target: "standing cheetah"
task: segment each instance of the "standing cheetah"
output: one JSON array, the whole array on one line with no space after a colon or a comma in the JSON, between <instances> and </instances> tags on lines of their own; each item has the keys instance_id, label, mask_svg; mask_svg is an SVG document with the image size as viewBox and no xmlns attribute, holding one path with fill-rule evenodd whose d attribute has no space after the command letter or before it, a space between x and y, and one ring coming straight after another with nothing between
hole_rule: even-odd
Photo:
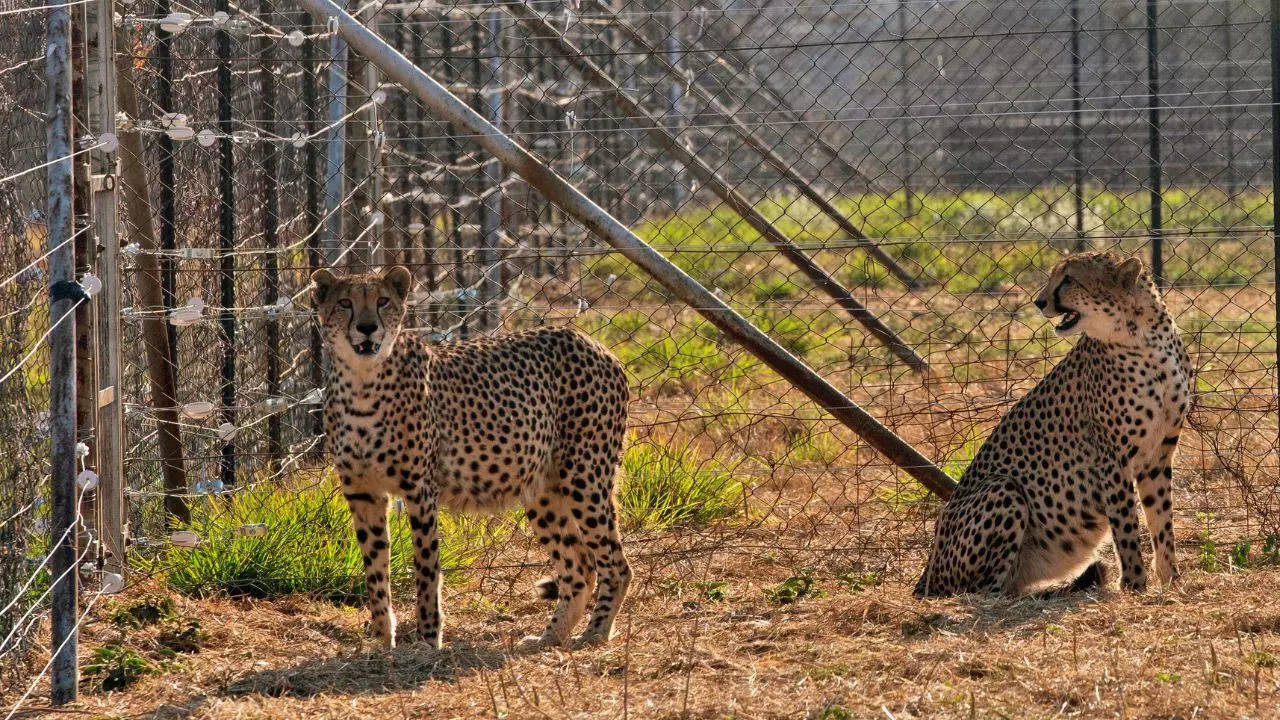
<instances>
[{"instance_id":1,"label":"standing cheetah","mask_svg":"<svg viewBox=\"0 0 1280 720\"><path fill-rule=\"evenodd\" d=\"M314 298L330 362L324 409L327 443L351 511L366 570L374 635L389 647L395 646L395 620L389 597L389 539L386 526L389 493L404 496L414 538L418 623L415 638L440 647L442 627L437 508L465 511L496 511L518 503L525 507L529 526L551 557L556 575L540 585L545 597L559 600L550 624L543 636L526 639L526 645L565 644L586 609L587 595L594 585L594 612L580 642L606 642L632 575L620 541L615 509L614 480L625 432L628 389L622 366L601 345L571 329L540 329L496 338L429 346L400 330L413 278L405 267L394 267L384 272L338 277L324 269L313 274Z\"/></svg>"},{"instance_id":2,"label":"standing cheetah","mask_svg":"<svg viewBox=\"0 0 1280 720\"><path fill-rule=\"evenodd\" d=\"M965 473L936 523L936 538L924 572L914 591L919 596L988 591L1019 594L1075 579L1077 588L1103 580L1096 550L1110 532L1119 555L1123 588L1140 593L1148 585L1140 546L1135 483L1153 540L1156 575L1166 584L1177 578L1172 521L1171 464L1189 403L1191 368L1177 329L1141 260L1095 251L1066 258L1057 265L1034 303L1046 317L1063 317L1055 329L1061 338L1078 333L1085 336L1065 358L1006 414Z\"/></svg>"}]
</instances>

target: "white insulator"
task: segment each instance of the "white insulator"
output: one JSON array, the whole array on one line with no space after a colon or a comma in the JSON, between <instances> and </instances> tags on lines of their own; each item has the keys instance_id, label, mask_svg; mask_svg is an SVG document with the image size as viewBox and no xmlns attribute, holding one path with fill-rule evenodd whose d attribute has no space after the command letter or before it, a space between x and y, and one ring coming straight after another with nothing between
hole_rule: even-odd
<instances>
[{"instance_id":1,"label":"white insulator","mask_svg":"<svg viewBox=\"0 0 1280 720\"><path fill-rule=\"evenodd\" d=\"M116 152L119 147L119 143L118 136L113 133L105 133L97 137L100 148L103 152L112 153Z\"/></svg>"},{"instance_id":2,"label":"white insulator","mask_svg":"<svg viewBox=\"0 0 1280 720\"><path fill-rule=\"evenodd\" d=\"M230 18L228 13L224 11L216 11L211 17L212 22L215 27L222 27L226 25Z\"/></svg>"},{"instance_id":3,"label":"white insulator","mask_svg":"<svg viewBox=\"0 0 1280 720\"><path fill-rule=\"evenodd\" d=\"M235 535L243 537L256 537L265 536L267 532L267 526L263 523L254 523L238 526L234 531Z\"/></svg>"},{"instance_id":4,"label":"white insulator","mask_svg":"<svg viewBox=\"0 0 1280 720\"><path fill-rule=\"evenodd\" d=\"M407 232L411 234L416 234L420 233L424 231L426 226L420 222L414 222L409 224L406 228Z\"/></svg>"},{"instance_id":5,"label":"white insulator","mask_svg":"<svg viewBox=\"0 0 1280 720\"><path fill-rule=\"evenodd\" d=\"M214 412L215 408L214 403L207 401L195 401L184 404L181 411L183 416L190 419L201 419L206 418Z\"/></svg>"},{"instance_id":6,"label":"white insulator","mask_svg":"<svg viewBox=\"0 0 1280 720\"><path fill-rule=\"evenodd\" d=\"M178 12L174 12L161 19L159 25L161 29L175 36L183 33L192 22L192 17L190 13Z\"/></svg>"},{"instance_id":7,"label":"white insulator","mask_svg":"<svg viewBox=\"0 0 1280 720\"><path fill-rule=\"evenodd\" d=\"M184 126L174 126L166 129L166 134L172 139L176 141L187 141L193 139L196 135L195 129Z\"/></svg>"},{"instance_id":8,"label":"white insulator","mask_svg":"<svg viewBox=\"0 0 1280 720\"><path fill-rule=\"evenodd\" d=\"M163 114L158 118L160 126L166 129L174 127L185 127L188 123L188 115L181 113L174 113L173 112Z\"/></svg>"},{"instance_id":9,"label":"white insulator","mask_svg":"<svg viewBox=\"0 0 1280 720\"><path fill-rule=\"evenodd\" d=\"M101 591L105 594L114 594L119 592L124 589L124 577L116 573L107 572L102 574L102 586Z\"/></svg>"},{"instance_id":10,"label":"white insulator","mask_svg":"<svg viewBox=\"0 0 1280 720\"><path fill-rule=\"evenodd\" d=\"M76 480L77 486L83 491L89 492L95 490L99 483L99 476L93 470L85 469L78 474Z\"/></svg>"},{"instance_id":11,"label":"white insulator","mask_svg":"<svg viewBox=\"0 0 1280 720\"><path fill-rule=\"evenodd\" d=\"M210 147L215 144L217 137L215 132L212 129L206 128L198 131L196 138L198 143L203 147Z\"/></svg>"},{"instance_id":12,"label":"white insulator","mask_svg":"<svg viewBox=\"0 0 1280 720\"><path fill-rule=\"evenodd\" d=\"M305 41L305 35L299 30L294 30L287 35L286 38L289 44L294 47L301 47Z\"/></svg>"},{"instance_id":13,"label":"white insulator","mask_svg":"<svg viewBox=\"0 0 1280 720\"><path fill-rule=\"evenodd\" d=\"M91 273L87 273L80 278L79 283L86 294L91 297L97 295L102 289L102 281L96 276Z\"/></svg>"},{"instance_id":14,"label":"white insulator","mask_svg":"<svg viewBox=\"0 0 1280 720\"><path fill-rule=\"evenodd\" d=\"M300 148L304 147L307 141L306 136L301 133L294 133L291 138L291 144L296 148Z\"/></svg>"},{"instance_id":15,"label":"white insulator","mask_svg":"<svg viewBox=\"0 0 1280 720\"><path fill-rule=\"evenodd\" d=\"M178 547L192 548L201 545L201 539L198 534L192 531L184 530L172 533L169 538L171 544Z\"/></svg>"},{"instance_id":16,"label":"white insulator","mask_svg":"<svg viewBox=\"0 0 1280 720\"><path fill-rule=\"evenodd\" d=\"M228 422L224 422L218 426L216 430L218 436L224 443L229 442L234 438L237 432L236 426Z\"/></svg>"}]
</instances>

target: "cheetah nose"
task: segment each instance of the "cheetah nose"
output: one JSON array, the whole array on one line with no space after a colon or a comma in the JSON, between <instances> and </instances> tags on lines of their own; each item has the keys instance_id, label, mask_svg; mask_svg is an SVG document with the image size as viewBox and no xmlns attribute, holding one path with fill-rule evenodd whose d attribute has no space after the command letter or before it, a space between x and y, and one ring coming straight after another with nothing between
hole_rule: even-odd
<instances>
[{"instance_id":1,"label":"cheetah nose","mask_svg":"<svg viewBox=\"0 0 1280 720\"><path fill-rule=\"evenodd\" d=\"M1034 302L1035 306L1040 310L1044 310L1047 305L1047 301L1037 298Z\"/></svg>"},{"instance_id":2,"label":"cheetah nose","mask_svg":"<svg viewBox=\"0 0 1280 720\"><path fill-rule=\"evenodd\" d=\"M356 325L356 329L367 336L372 335L379 327L374 323L362 323Z\"/></svg>"}]
</instances>

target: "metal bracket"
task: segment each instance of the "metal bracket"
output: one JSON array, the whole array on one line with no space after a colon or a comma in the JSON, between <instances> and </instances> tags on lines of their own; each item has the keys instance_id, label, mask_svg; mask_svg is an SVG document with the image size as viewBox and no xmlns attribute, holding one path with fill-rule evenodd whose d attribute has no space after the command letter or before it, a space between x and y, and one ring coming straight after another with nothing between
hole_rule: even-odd
<instances>
[{"instance_id":1,"label":"metal bracket","mask_svg":"<svg viewBox=\"0 0 1280 720\"><path fill-rule=\"evenodd\" d=\"M91 191L96 193L101 192L110 192L115 190L116 186L116 176L109 173L107 174L97 174L91 175L90 180Z\"/></svg>"}]
</instances>

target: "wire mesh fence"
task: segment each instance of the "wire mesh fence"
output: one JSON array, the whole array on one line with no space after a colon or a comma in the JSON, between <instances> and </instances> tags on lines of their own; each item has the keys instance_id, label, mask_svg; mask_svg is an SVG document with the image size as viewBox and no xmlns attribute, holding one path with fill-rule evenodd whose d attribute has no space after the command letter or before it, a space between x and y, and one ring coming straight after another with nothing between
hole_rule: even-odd
<instances>
[{"instance_id":1,"label":"wire mesh fence","mask_svg":"<svg viewBox=\"0 0 1280 720\"><path fill-rule=\"evenodd\" d=\"M1072 250L1111 248L1140 256L1155 268L1197 368L1195 404L1175 472L1177 524L1185 554L1279 535L1271 26L1269 6L1252 0L1087 1L877 0L866 2L535 1L467 4L372 2L349 8L398 50L956 478L1003 412L1069 349L1028 303L1052 263ZM295 4L155 1L122 5L116 43L141 105L119 117L120 132L141 134L141 157L120 156L146 169L149 219L122 213L126 507L133 578L160 576L184 592L280 593L300 590L358 599L363 583L359 556L322 452L323 359L306 289L311 270L406 264L416 276L409 330L439 343L542 325L574 325L601 341L623 361L632 384L631 427L619 483L627 544L643 582L750 558L763 574L874 572L902 579L918 572L939 500L760 361L424 106ZM44 152L39 32L0 41L1 211L0 329L8 339L0 373L34 353L24 369L0 382L0 444L4 588L18 588L45 547L35 510L47 489L41 335L48 325L40 277L42 173ZM445 560L461 593L522 593L543 559L512 518L454 518L446 528ZM407 523L394 521L393 572L410 578ZM144 300L148 257L157 258L163 305ZM157 356L176 382L172 399L156 395ZM11 627L31 605L23 599L0 615ZM138 238L143 221L154 227L154 249ZM15 16L36 27L40 11Z\"/></svg>"}]
</instances>

